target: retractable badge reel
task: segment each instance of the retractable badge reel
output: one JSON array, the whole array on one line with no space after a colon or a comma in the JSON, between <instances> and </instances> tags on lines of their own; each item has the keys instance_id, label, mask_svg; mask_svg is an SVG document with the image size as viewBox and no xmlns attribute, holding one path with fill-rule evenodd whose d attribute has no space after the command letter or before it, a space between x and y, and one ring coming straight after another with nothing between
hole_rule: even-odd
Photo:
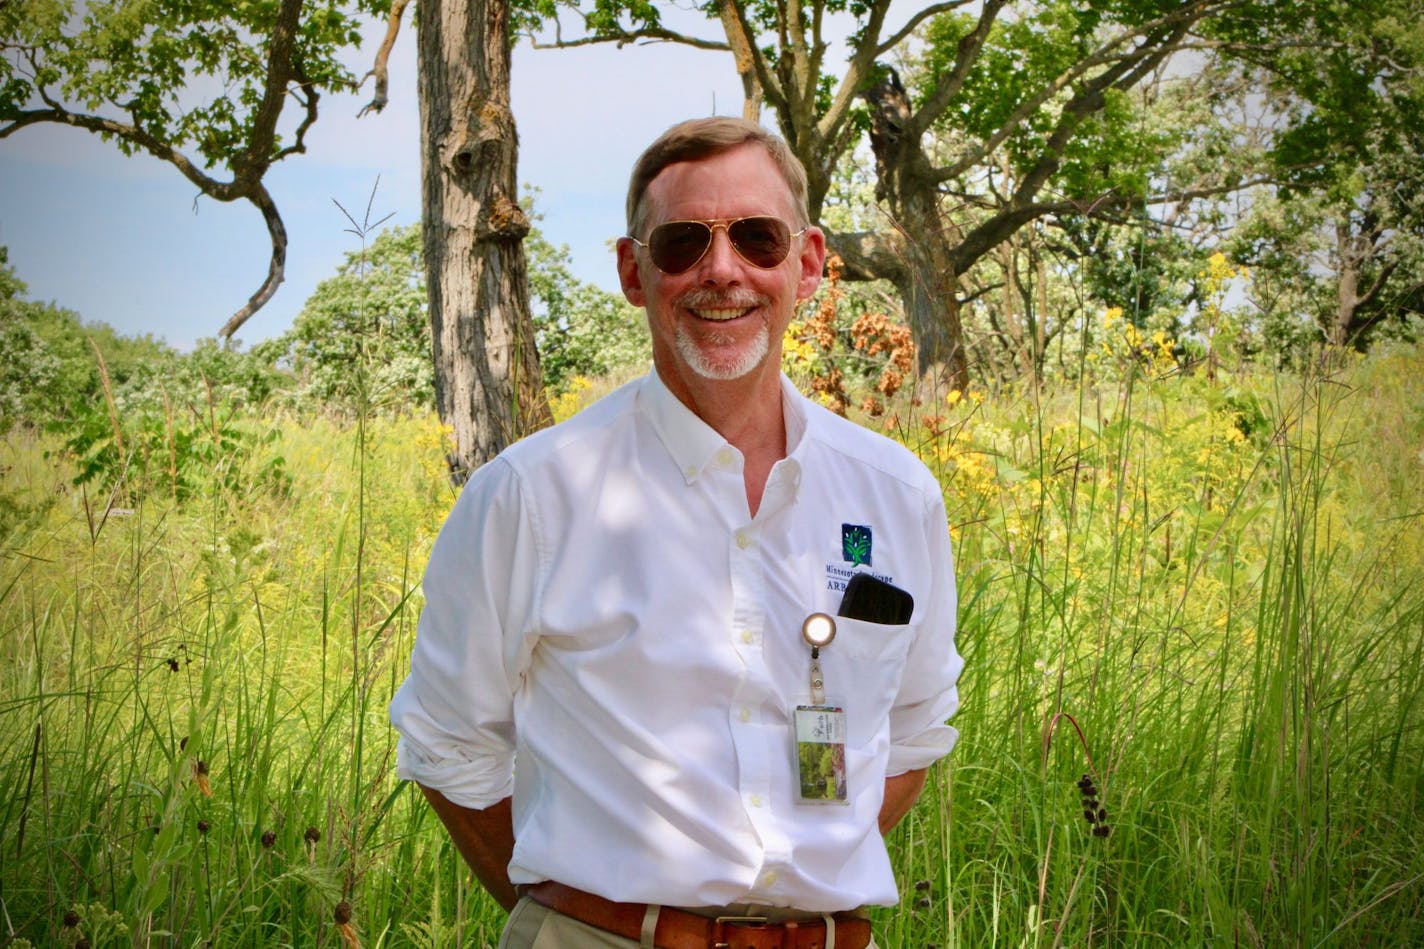
<instances>
[{"instance_id":1,"label":"retractable badge reel","mask_svg":"<svg viewBox=\"0 0 1424 949\"><path fill-rule=\"evenodd\" d=\"M804 804L848 804L845 754L846 726L844 708L826 702L825 684L820 662L820 652L832 643L837 632L834 617L818 612L808 615L802 625L802 638L810 648L809 681L810 703L796 706L794 716L800 802Z\"/></svg>"}]
</instances>

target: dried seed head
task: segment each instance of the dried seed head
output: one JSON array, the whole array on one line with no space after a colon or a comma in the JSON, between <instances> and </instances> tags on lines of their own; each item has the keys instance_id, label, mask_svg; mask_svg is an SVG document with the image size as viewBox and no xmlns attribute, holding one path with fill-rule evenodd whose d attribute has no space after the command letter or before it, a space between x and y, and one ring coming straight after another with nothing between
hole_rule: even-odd
<instances>
[{"instance_id":1,"label":"dried seed head","mask_svg":"<svg viewBox=\"0 0 1424 949\"><path fill-rule=\"evenodd\" d=\"M1111 832L1111 828L1105 824L1096 824L1092 830L1093 835L1097 837L1104 838L1108 837Z\"/></svg>"},{"instance_id":2,"label":"dried seed head","mask_svg":"<svg viewBox=\"0 0 1424 949\"><path fill-rule=\"evenodd\" d=\"M320 841L321 835L319 829L314 826L308 826L304 833L304 840L309 844L314 844Z\"/></svg>"},{"instance_id":3,"label":"dried seed head","mask_svg":"<svg viewBox=\"0 0 1424 949\"><path fill-rule=\"evenodd\" d=\"M275 843L276 835L274 831L269 829L263 832L260 839L263 849L271 849Z\"/></svg>"},{"instance_id":4,"label":"dried seed head","mask_svg":"<svg viewBox=\"0 0 1424 949\"><path fill-rule=\"evenodd\" d=\"M177 673L180 668L178 660L175 658L170 657L165 661L171 673Z\"/></svg>"},{"instance_id":5,"label":"dried seed head","mask_svg":"<svg viewBox=\"0 0 1424 949\"><path fill-rule=\"evenodd\" d=\"M928 897L923 897L916 901L916 907L920 909L927 909L931 907L932 903Z\"/></svg>"},{"instance_id":6,"label":"dried seed head","mask_svg":"<svg viewBox=\"0 0 1424 949\"><path fill-rule=\"evenodd\" d=\"M1085 808L1083 813L1086 820L1091 823L1096 821L1095 813L1093 810Z\"/></svg>"},{"instance_id":7,"label":"dried seed head","mask_svg":"<svg viewBox=\"0 0 1424 949\"><path fill-rule=\"evenodd\" d=\"M206 835L210 829L210 825L208 821L204 819L200 819L197 823L197 829L200 834Z\"/></svg>"},{"instance_id":8,"label":"dried seed head","mask_svg":"<svg viewBox=\"0 0 1424 949\"><path fill-rule=\"evenodd\" d=\"M344 900L337 903L334 909L334 921L339 925L343 925L350 922L352 915L352 909L351 904Z\"/></svg>"},{"instance_id":9,"label":"dried seed head","mask_svg":"<svg viewBox=\"0 0 1424 949\"><path fill-rule=\"evenodd\" d=\"M81 920L79 913L75 910L71 909L64 914L63 919L63 924L64 928L74 928L78 926Z\"/></svg>"},{"instance_id":10,"label":"dried seed head","mask_svg":"<svg viewBox=\"0 0 1424 949\"><path fill-rule=\"evenodd\" d=\"M74 943L74 949L92 949L92 945L90 941L87 937L80 935Z\"/></svg>"},{"instance_id":11,"label":"dried seed head","mask_svg":"<svg viewBox=\"0 0 1424 949\"><path fill-rule=\"evenodd\" d=\"M1100 807L1097 812L1097 820L1100 822L1106 822L1108 815L1108 813L1105 807Z\"/></svg>"},{"instance_id":12,"label":"dried seed head","mask_svg":"<svg viewBox=\"0 0 1424 949\"><path fill-rule=\"evenodd\" d=\"M209 764L204 760L200 759L196 761L195 766L196 773L200 775L207 775L209 772Z\"/></svg>"},{"instance_id":13,"label":"dried seed head","mask_svg":"<svg viewBox=\"0 0 1424 949\"><path fill-rule=\"evenodd\" d=\"M932 885L929 880L920 880L915 882L914 887L916 891L928 891Z\"/></svg>"}]
</instances>

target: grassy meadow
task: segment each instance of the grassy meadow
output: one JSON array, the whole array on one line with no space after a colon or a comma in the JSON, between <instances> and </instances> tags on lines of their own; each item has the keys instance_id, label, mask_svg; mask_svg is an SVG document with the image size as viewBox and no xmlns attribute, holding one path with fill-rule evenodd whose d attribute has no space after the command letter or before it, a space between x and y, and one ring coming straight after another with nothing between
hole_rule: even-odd
<instances>
[{"instance_id":1,"label":"grassy meadow","mask_svg":"<svg viewBox=\"0 0 1424 949\"><path fill-rule=\"evenodd\" d=\"M1134 358L1075 387L953 394L933 405L895 405L877 424L915 449L942 478L953 530L961 595L961 741L913 813L891 836L903 903L877 914L881 947L1424 945L1424 348L1397 348L1296 376L1253 371L1183 374ZM455 496L443 473L444 436L433 418L332 419L271 411L245 423L281 433L261 451L282 456L286 490L244 490L242 472L215 472L212 491L177 502L155 491L142 501L71 487L68 463L43 436L12 430L1 449L5 533L0 544L0 946L491 946L502 917L476 887L417 791L394 780L394 739L384 709L404 670L421 602L417 583L435 533Z\"/></svg>"}]
</instances>

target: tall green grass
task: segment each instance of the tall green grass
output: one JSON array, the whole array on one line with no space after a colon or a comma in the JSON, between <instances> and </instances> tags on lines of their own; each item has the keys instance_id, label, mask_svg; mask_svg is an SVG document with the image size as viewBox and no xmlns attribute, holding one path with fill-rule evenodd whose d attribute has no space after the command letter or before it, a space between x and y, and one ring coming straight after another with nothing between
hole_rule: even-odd
<instances>
[{"instance_id":1,"label":"tall green grass","mask_svg":"<svg viewBox=\"0 0 1424 949\"><path fill-rule=\"evenodd\" d=\"M877 915L881 946L1402 945L1424 943L1424 828L1418 809L1424 782L1424 530L1423 351L1415 348L1300 379L1246 374L1211 381L1129 366L1108 383L955 401L912 413L893 429L942 475L955 535L964 659L959 746L891 840L904 900ZM419 607L418 576L454 492L444 480L442 434L430 419L331 421L268 416L293 484L284 497L219 488L180 506L158 499L103 516L104 500L62 489L71 472L37 440L13 433L3 447L8 518L0 574L0 944L124 946L494 945L501 915L474 883L420 796L397 782L385 705L403 674ZM1082 777L1093 782L1093 821L1084 818Z\"/></svg>"}]
</instances>

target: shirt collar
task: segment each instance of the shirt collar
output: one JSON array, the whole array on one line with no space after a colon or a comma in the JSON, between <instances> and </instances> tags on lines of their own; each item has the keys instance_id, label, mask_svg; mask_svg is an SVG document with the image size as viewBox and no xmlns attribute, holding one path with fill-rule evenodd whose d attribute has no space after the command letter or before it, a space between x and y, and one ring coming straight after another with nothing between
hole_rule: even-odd
<instances>
[{"instance_id":1,"label":"shirt collar","mask_svg":"<svg viewBox=\"0 0 1424 949\"><path fill-rule=\"evenodd\" d=\"M725 439L671 393L653 368L644 378L639 393L639 402L657 435L678 467L687 483L693 483L707 466L714 462L718 452L729 445ZM783 415L787 438L787 458L794 458L803 446L809 422L801 396L789 379L783 373L780 378Z\"/></svg>"}]
</instances>

